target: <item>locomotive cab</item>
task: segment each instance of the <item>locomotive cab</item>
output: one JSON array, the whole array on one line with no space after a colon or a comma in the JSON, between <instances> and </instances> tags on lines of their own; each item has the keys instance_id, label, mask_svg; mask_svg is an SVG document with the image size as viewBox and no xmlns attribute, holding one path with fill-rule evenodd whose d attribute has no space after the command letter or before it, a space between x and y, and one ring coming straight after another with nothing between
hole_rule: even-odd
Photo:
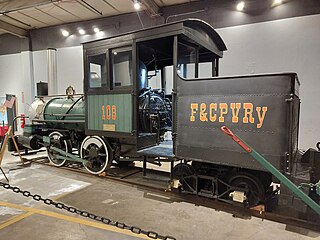
<instances>
[{"instance_id":1,"label":"locomotive cab","mask_svg":"<svg viewBox=\"0 0 320 240\"><path fill-rule=\"evenodd\" d=\"M84 86L86 98L86 135L96 135L105 137L115 153L115 158L119 160L124 157L136 157L147 155L173 158L175 154L174 145L175 128L174 123L177 114L176 105L176 82L179 75L198 78L218 76L219 59L226 48L222 40L212 27L200 20L187 20L185 21L172 23L154 28L146 29L115 37L91 42L84 44L85 81ZM206 75L202 74L206 69Z\"/></svg>"}]
</instances>

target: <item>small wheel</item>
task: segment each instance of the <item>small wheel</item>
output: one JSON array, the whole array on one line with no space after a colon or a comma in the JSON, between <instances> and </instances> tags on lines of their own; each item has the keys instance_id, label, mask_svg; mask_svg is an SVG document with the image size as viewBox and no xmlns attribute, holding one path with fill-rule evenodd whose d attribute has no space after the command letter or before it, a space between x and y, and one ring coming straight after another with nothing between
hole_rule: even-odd
<instances>
[{"instance_id":1,"label":"small wheel","mask_svg":"<svg viewBox=\"0 0 320 240\"><path fill-rule=\"evenodd\" d=\"M260 180L255 177L254 175L247 173L238 173L236 176L232 177L229 181L230 185L233 186L241 191L245 191L244 192L247 198L247 201L248 207L252 207L258 205L259 202L264 200L265 198L265 192L264 187Z\"/></svg>"},{"instance_id":2,"label":"small wheel","mask_svg":"<svg viewBox=\"0 0 320 240\"><path fill-rule=\"evenodd\" d=\"M60 138L64 136L63 134L57 131L56 131L49 133L49 137L53 140L51 140L51 146L58 148L66 152L70 153L72 149L72 146L70 140L64 140L62 144L61 145ZM57 156L61 154L59 154L47 147L47 152L50 163L54 165L59 167L63 166L66 162L68 160L64 159L58 159Z\"/></svg>"},{"instance_id":3,"label":"small wheel","mask_svg":"<svg viewBox=\"0 0 320 240\"><path fill-rule=\"evenodd\" d=\"M173 178L179 180L180 184L181 183L183 190L188 191L194 192L196 189L196 182L194 178L195 171L192 166L186 163L179 163L173 168L172 172Z\"/></svg>"},{"instance_id":4,"label":"small wheel","mask_svg":"<svg viewBox=\"0 0 320 240\"><path fill-rule=\"evenodd\" d=\"M112 161L113 157L112 156L112 152L110 147L101 137L97 136L87 136L83 141L81 145L80 154L81 158L86 160L89 161L83 164L87 171L93 174L99 174L101 173L111 166Z\"/></svg>"}]
</instances>

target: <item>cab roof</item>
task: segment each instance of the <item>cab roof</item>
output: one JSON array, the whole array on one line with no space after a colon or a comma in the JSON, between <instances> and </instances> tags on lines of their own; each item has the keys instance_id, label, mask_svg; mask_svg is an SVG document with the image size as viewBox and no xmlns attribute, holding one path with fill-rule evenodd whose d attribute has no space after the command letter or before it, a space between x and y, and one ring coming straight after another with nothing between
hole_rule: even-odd
<instances>
[{"instance_id":1,"label":"cab roof","mask_svg":"<svg viewBox=\"0 0 320 240\"><path fill-rule=\"evenodd\" d=\"M137 42L171 36L182 34L188 37L199 44L207 48L222 58L223 53L227 48L224 42L218 33L214 29L211 25L201 20L197 19L187 19L181 21L173 22L165 24L129 32L105 38L84 43L83 44L84 49L88 49L93 48L100 46L108 47L119 43L120 42L129 42L134 40Z\"/></svg>"}]
</instances>

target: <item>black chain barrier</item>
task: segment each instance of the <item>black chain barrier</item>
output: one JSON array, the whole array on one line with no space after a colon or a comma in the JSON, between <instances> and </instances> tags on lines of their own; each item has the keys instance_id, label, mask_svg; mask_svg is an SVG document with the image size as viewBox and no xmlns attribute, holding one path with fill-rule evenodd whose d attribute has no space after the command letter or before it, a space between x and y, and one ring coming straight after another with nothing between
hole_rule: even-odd
<instances>
[{"instance_id":1,"label":"black chain barrier","mask_svg":"<svg viewBox=\"0 0 320 240\"><path fill-rule=\"evenodd\" d=\"M23 196L32 198L35 201L41 201L45 204L54 206L59 209L65 210L71 213L77 214L83 217L87 218L109 225L114 226L121 229L129 230L133 233L138 234L142 234L147 236L152 239L173 240L177 240L173 237L169 236L164 236L152 231L147 231L135 226L131 226L126 224L103 217L84 211L78 209L73 207L68 206L61 202L57 202L51 199L47 198L42 198L40 195L36 194L32 194L31 192L27 191L23 191L18 187L14 187L7 183L0 182L0 187L2 187L7 190L11 190L15 193L22 194Z\"/></svg>"}]
</instances>

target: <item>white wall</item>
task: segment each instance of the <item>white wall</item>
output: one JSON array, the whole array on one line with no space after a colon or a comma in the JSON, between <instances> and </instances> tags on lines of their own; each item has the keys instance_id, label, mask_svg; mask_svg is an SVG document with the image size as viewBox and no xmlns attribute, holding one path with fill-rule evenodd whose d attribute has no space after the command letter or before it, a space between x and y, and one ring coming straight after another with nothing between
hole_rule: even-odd
<instances>
[{"instance_id":1,"label":"white wall","mask_svg":"<svg viewBox=\"0 0 320 240\"><path fill-rule=\"evenodd\" d=\"M47 55L47 51L45 50L41 50L43 51L34 51L33 54L33 62L34 76L34 80L35 84L37 83L41 81L42 82L48 82L48 72ZM35 89L36 89L36 85L35 85Z\"/></svg>"},{"instance_id":2,"label":"white wall","mask_svg":"<svg viewBox=\"0 0 320 240\"><path fill-rule=\"evenodd\" d=\"M57 50L57 76L58 94L65 94L66 88L70 85L74 87L77 93L83 93L83 55L82 46L75 46L77 47L59 48ZM48 71L47 54L47 50L42 50L33 52L34 79L35 83L42 81L43 82L48 82Z\"/></svg>"},{"instance_id":3,"label":"white wall","mask_svg":"<svg viewBox=\"0 0 320 240\"><path fill-rule=\"evenodd\" d=\"M300 92L301 104L299 144L299 148L304 148L315 147L315 143L320 141L320 128L318 127L320 122L320 58L320 15L314 15L310 16L300 17L274 21L233 27L223 28L217 30L226 44L228 49L220 63L220 75L232 75L279 72L297 72L301 85Z\"/></svg>"},{"instance_id":4,"label":"white wall","mask_svg":"<svg viewBox=\"0 0 320 240\"><path fill-rule=\"evenodd\" d=\"M67 87L71 85L76 91L76 93L83 93L83 81L84 77L83 68L83 55L82 46L75 46L77 47L61 48L57 48L57 69L58 89L58 93L64 94Z\"/></svg>"},{"instance_id":5,"label":"white wall","mask_svg":"<svg viewBox=\"0 0 320 240\"><path fill-rule=\"evenodd\" d=\"M4 55L0 56L0 96L4 96L7 94L13 94L17 96L18 108L18 113L26 113L29 107L29 105L33 98L31 86L33 85L32 80L32 54L29 52L21 52L23 53L16 54ZM24 103L22 103L24 97Z\"/></svg>"}]
</instances>

